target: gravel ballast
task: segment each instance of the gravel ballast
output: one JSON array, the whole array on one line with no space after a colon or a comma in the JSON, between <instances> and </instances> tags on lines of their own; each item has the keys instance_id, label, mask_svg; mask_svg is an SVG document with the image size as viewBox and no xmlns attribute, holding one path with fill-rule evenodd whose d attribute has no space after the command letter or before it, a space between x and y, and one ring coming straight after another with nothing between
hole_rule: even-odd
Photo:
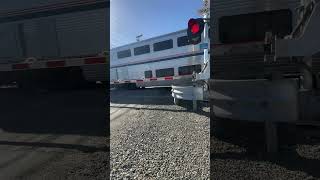
<instances>
[{"instance_id":1,"label":"gravel ballast","mask_svg":"<svg viewBox=\"0 0 320 180\"><path fill-rule=\"evenodd\" d=\"M266 153L264 141L264 131L263 127L255 127L257 129L252 129L253 127L248 127L245 129L246 133L240 133L224 138L211 137L210 151L211 175L210 179L259 179L320 179L320 139L315 137L306 136L301 133L305 131L305 129L297 127L297 136L289 136L288 138L296 138L296 143L289 144L288 141L280 141L278 153L272 154ZM280 139L284 137L283 135L279 134Z\"/></svg>"},{"instance_id":2,"label":"gravel ballast","mask_svg":"<svg viewBox=\"0 0 320 180\"><path fill-rule=\"evenodd\" d=\"M260 126L238 126L234 129L242 129L243 133L236 133L228 137L209 137L209 110L206 106L201 113L194 113L178 106L173 105L169 92L156 90L145 90L119 91L111 93L111 179L228 179L320 179L320 138L311 135L301 134L304 129L297 128L297 144L289 144L284 141L279 145L279 154L269 154L265 152L264 135L264 129ZM212 123L214 128L215 121L213 119Z\"/></svg>"},{"instance_id":3,"label":"gravel ballast","mask_svg":"<svg viewBox=\"0 0 320 180\"><path fill-rule=\"evenodd\" d=\"M165 95L162 97L150 92L152 90L144 90L144 97L148 96L148 98L138 97L139 93L135 92L131 93L131 96L122 96L132 104L125 104L119 100L115 103L111 103L111 179L121 179L125 178L130 179L209 179L209 117L191 112L187 112L184 108L173 105L170 97ZM112 115L116 112L122 116L116 115ZM113 99L121 98L122 97L118 96ZM142 99L140 104L137 103ZM136 101L132 100L136 97Z\"/></svg>"}]
</instances>

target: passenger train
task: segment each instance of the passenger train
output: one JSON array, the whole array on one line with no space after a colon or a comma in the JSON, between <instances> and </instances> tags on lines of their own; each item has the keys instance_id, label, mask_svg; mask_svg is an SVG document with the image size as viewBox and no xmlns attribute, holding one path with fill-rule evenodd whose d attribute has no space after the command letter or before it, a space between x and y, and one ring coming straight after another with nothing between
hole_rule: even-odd
<instances>
[{"instance_id":1,"label":"passenger train","mask_svg":"<svg viewBox=\"0 0 320 180\"><path fill-rule=\"evenodd\" d=\"M181 30L176 32L175 32L144 40L119 47L110 50L110 81L111 87L124 86L129 88L166 86L188 84L192 82L192 74L200 72L202 68L203 51L199 45L193 45L189 43L187 36L187 30Z\"/></svg>"}]
</instances>

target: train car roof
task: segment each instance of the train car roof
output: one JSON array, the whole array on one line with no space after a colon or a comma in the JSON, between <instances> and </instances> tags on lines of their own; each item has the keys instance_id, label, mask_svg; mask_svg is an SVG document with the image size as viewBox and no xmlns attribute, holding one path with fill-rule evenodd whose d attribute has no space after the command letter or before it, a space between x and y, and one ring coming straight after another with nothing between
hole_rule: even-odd
<instances>
[{"instance_id":1,"label":"train car roof","mask_svg":"<svg viewBox=\"0 0 320 180\"><path fill-rule=\"evenodd\" d=\"M179 34L187 31L187 29L183 29L183 30L176 31L171 33L169 33L162 35L154 37L148 39L142 40L138 42L135 42L120 46L110 49L110 51L121 50L119 49L124 49L125 47L132 46L145 43L146 42L147 42L157 39L168 36Z\"/></svg>"}]
</instances>

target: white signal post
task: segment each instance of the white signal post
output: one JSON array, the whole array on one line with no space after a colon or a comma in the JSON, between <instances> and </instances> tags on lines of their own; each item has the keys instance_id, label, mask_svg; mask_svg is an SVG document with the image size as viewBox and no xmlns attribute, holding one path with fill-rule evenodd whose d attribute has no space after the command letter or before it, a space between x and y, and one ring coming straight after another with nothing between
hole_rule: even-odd
<instances>
[{"instance_id":1,"label":"white signal post","mask_svg":"<svg viewBox=\"0 0 320 180\"><path fill-rule=\"evenodd\" d=\"M202 35L202 39L201 44L199 44L201 51L203 48L203 64L201 72L195 74L192 85L180 86L173 86L172 84L172 97L174 97L174 103L177 105L181 105L183 101L179 100L184 100L191 101L193 105L193 110L196 111L198 110L198 103L201 101L207 100L208 89L207 82L210 78L210 58L209 51L210 45L209 32L210 10L210 0L203 0L204 4L204 7L197 11L201 14L201 15L204 21L204 25Z\"/></svg>"},{"instance_id":2,"label":"white signal post","mask_svg":"<svg viewBox=\"0 0 320 180\"><path fill-rule=\"evenodd\" d=\"M204 7L198 11L203 17L205 24L204 24L203 39L203 43L202 43L205 47L203 48L204 52L203 61L203 68L201 72L195 75L195 81L205 81L209 79L210 77L210 58L209 51L210 45L209 32L209 28L210 8L210 1L208 0L203 0L204 2ZM198 101L199 99L197 97L201 96L200 100L203 100L203 95L207 88L204 88L204 86L200 87L194 84L193 87L193 111L197 111L198 107ZM200 47L201 49L201 45L200 43ZM202 91L201 92L201 93L198 92Z\"/></svg>"},{"instance_id":3,"label":"white signal post","mask_svg":"<svg viewBox=\"0 0 320 180\"><path fill-rule=\"evenodd\" d=\"M204 66L202 71L198 74L196 74L196 80L206 80L210 78L210 58L209 51L210 47L209 30L210 12L210 1L208 0L203 0L204 2L204 7L198 11L203 17L205 23L203 35L203 44L207 44L207 46L208 47L204 48Z\"/></svg>"}]
</instances>

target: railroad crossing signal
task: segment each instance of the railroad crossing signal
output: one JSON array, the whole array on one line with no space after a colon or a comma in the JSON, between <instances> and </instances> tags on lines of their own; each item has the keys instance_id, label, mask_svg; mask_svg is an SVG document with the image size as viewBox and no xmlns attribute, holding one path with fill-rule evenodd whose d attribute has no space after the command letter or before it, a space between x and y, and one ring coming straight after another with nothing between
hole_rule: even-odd
<instances>
[{"instance_id":1,"label":"railroad crossing signal","mask_svg":"<svg viewBox=\"0 0 320 180\"><path fill-rule=\"evenodd\" d=\"M208 14L210 11L210 0L204 0L204 3L202 8L198 10L198 12L202 17L204 14Z\"/></svg>"},{"instance_id":2,"label":"railroad crossing signal","mask_svg":"<svg viewBox=\"0 0 320 180\"><path fill-rule=\"evenodd\" d=\"M195 45L200 43L201 41L201 36L204 29L205 24L203 19L201 18L199 18L195 19L191 18L188 23L188 28L187 32L188 38L190 43Z\"/></svg>"},{"instance_id":3,"label":"railroad crossing signal","mask_svg":"<svg viewBox=\"0 0 320 180\"><path fill-rule=\"evenodd\" d=\"M139 42L141 37L144 36L142 34L137 36L136 37L137 42Z\"/></svg>"}]
</instances>

